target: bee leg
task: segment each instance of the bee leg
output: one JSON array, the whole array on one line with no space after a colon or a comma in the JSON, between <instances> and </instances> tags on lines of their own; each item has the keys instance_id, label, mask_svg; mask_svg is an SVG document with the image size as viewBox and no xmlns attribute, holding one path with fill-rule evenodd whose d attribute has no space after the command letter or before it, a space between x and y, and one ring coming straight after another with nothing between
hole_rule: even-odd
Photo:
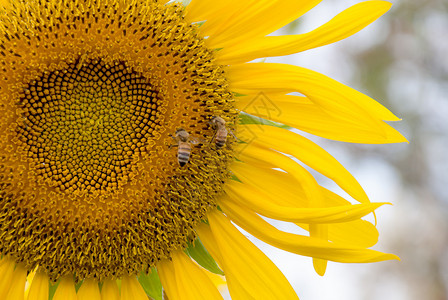
<instances>
[{"instance_id":1,"label":"bee leg","mask_svg":"<svg viewBox=\"0 0 448 300\"><path fill-rule=\"evenodd\" d=\"M215 131L212 137L209 142L209 147L211 145L213 141L216 136L218 130L215 130Z\"/></svg>"},{"instance_id":2,"label":"bee leg","mask_svg":"<svg viewBox=\"0 0 448 300\"><path fill-rule=\"evenodd\" d=\"M233 137L236 141L240 141L240 139L236 137L234 133L233 133L231 129L228 129L228 131Z\"/></svg>"},{"instance_id":3,"label":"bee leg","mask_svg":"<svg viewBox=\"0 0 448 300\"><path fill-rule=\"evenodd\" d=\"M174 138L174 136L170 134L169 136L174 139L175 144L170 145L169 148L170 149L173 147L178 146L178 142L176 138L175 136Z\"/></svg>"}]
</instances>

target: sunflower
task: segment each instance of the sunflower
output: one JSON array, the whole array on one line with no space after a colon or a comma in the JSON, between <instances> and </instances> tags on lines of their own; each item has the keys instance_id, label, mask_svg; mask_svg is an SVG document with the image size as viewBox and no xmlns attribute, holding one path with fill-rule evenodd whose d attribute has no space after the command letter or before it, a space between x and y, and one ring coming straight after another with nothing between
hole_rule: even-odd
<instances>
[{"instance_id":1,"label":"sunflower","mask_svg":"<svg viewBox=\"0 0 448 300\"><path fill-rule=\"evenodd\" d=\"M395 255L368 249L377 242L378 233L372 224L360 219L385 203L370 203L362 188L348 171L323 149L290 129L294 128L332 140L360 143L385 143L404 142L404 138L383 121L397 121L397 117L372 99L321 74L296 66L252 61L258 58L287 55L332 43L351 35L371 23L390 8L390 2L368 1L352 6L322 26L304 35L266 36L298 18L320 1L256 0L194 0L186 6L174 2L149 0L13 0L4 2L0 12L0 214L0 299L163 299L221 299L211 274L225 275L232 299L298 299L296 294L284 276L269 259L236 228L236 224L258 238L278 248L312 258L316 273L323 275L328 261L355 263L398 259ZM360 204L353 204L319 185L310 173L298 161L330 178ZM266 218L290 222L310 232L306 235L282 232L267 222Z\"/></svg>"}]
</instances>

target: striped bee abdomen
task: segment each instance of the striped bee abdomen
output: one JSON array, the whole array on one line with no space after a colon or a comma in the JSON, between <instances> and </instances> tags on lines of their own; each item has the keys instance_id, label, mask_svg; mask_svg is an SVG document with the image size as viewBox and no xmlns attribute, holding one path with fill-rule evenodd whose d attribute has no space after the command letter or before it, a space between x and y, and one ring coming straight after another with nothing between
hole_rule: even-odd
<instances>
[{"instance_id":1,"label":"striped bee abdomen","mask_svg":"<svg viewBox=\"0 0 448 300\"><path fill-rule=\"evenodd\" d=\"M188 163L191 152L191 145L187 142L179 142L178 151L178 160L179 164L181 167Z\"/></svg>"},{"instance_id":2,"label":"striped bee abdomen","mask_svg":"<svg viewBox=\"0 0 448 300\"><path fill-rule=\"evenodd\" d=\"M219 133L216 137L216 145L218 148L222 148L225 144L226 142L226 138L228 137L224 136L220 136Z\"/></svg>"}]
</instances>

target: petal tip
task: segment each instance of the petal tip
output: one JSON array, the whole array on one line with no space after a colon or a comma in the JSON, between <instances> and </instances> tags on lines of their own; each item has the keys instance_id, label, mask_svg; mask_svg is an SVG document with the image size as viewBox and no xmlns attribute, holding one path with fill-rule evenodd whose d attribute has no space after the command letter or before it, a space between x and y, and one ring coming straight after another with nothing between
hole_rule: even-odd
<instances>
[{"instance_id":1,"label":"petal tip","mask_svg":"<svg viewBox=\"0 0 448 300\"><path fill-rule=\"evenodd\" d=\"M398 256L393 254L389 254L391 255L391 260L394 260L401 261L401 258Z\"/></svg>"},{"instance_id":2,"label":"petal tip","mask_svg":"<svg viewBox=\"0 0 448 300\"><path fill-rule=\"evenodd\" d=\"M378 8L382 10L384 10L384 12L388 11L392 6L394 4L388 1L383 1L379 0L381 1L367 1L365 2L366 4L370 2L370 3L378 5Z\"/></svg>"}]
</instances>

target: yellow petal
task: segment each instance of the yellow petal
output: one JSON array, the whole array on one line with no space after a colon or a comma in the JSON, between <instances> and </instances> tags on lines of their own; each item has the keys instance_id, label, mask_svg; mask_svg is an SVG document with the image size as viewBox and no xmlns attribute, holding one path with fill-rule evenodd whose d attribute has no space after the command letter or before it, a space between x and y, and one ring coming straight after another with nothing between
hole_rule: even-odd
<instances>
[{"instance_id":1,"label":"yellow petal","mask_svg":"<svg viewBox=\"0 0 448 300\"><path fill-rule=\"evenodd\" d=\"M232 300L240 300L255 299L246 289L240 282L232 277L227 280L228 287Z\"/></svg>"},{"instance_id":2,"label":"yellow petal","mask_svg":"<svg viewBox=\"0 0 448 300\"><path fill-rule=\"evenodd\" d=\"M309 228L310 236L311 237L319 239L326 241L328 241L328 227L330 227L326 224L310 224ZM324 259L316 258L313 257L313 265L315 270L318 275L322 276L325 274L328 261Z\"/></svg>"},{"instance_id":3,"label":"yellow petal","mask_svg":"<svg viewBox=\"0 0 448 300\"><path fill-rule=\"evenodd\" d=\"M269 196L272 201L279 205L287 207L307 207L309 204L300 182L288 173L278 170L274 170L277 166L273 164L265 167L254 166L254 165L236 161L232 163L231 170L234 175L245 184L250 186L255 189L260 189Z\"/></svg>"},{"instance_id":4,"label":"yellow petal","mask_svg":"<svg viewBox=\"0 0 448 300\"><path fill-rule=\"evenodd\" d=\"M157 266L160 278L165 291L167 294L169 299L193 299L191 300L198 299L223 299L216 287L206 273L188 257L181 251L173 252L172 258L172 262L165 260L161 261Z\"/></svg>"},{"instance_id":5,"label":"yellow petal","mask_svg":"<svg viewBox=\"0 0 448 300\"><path fill-rule=\"evenodd\" d=\"M222 269L223 262L222 264L223 259L218 246L209 225L202 223L196 227L196 231L200 237L201 240L209 252L218 264ZM244 286L239 282L238 277L233 276L233 274L226 274L226 279L229 291L233 300L241 300L254 299Z\"/></svg>"},{"instance_id":6,"label":"yellow petal","mask_svg":"<svg viewBox=\"0 0 448 300\"><path fill-rule=\"evenodd\" d=\"M336 223L328 225L328 239L339 244L343 244L348 245L355 247L369 248L376 244L378 241L379 234L375 226L371 223L367 221L363 220L357 220L353 221L344 223ZM302 228L309 231L309 224L297 224Z\"/></svg>"},{"instance_id":7,"label":"yellow petal","mask_svg":"<svg viewBox=\"0 0 448 300\"><path fill-rule=\"evenodd\" d=\"M29 292L30 290L30 286L32 283L35 276L37 272L37 268L35 268L35 269L29 272L28 273L26 280L25 289L25 299L28 299Z\"/></svg>"},{"instance_id":8,"label":"yellow petal","mask_svg":"<svg viewBox=\"0 0 448 300\"><path fill-rule=\"evenodd\" d=\"M215 20L221 18L228 17L228 15L234 13L236 9L243 5L242 1L232 0L213 1L205 0L192 0L186 8L185 11L185 17L190 23L209 20ZM228 8L233 7L233 10Z\"/></svg>"},{"instance_id":9,"label":"yellow petal","mask_svg":"<svg viewBox=\"0 0 448 300\"><path fill-rule=\"evenodd\" d=\"M122 278L121 287L121 299L124 300L147 300L148 298L144 290L138 281L136 276L134 275L130 275L132 276L125 276Z\"/></svg>"},{"instance_id":10,"label":"yellow petal","mask_svg":"<svg viewBox=\"0 0 448 300\"><path fill-rule=\"evenodd\" d=\"M168 295L168 299L172 299L174 300L178 299L182 299L182 291L178 287L174 266L172 262L166 259L162 259L157 265L157 269L164 291Z\"/></svg>"},{"instance_id":11,"label":"yellow petal","mask_svg":"<svg viewBox=\"0 0 448 300\"><path fill-rule=\"evenodd\" d=\"M264 36L284 26L298 18L319 3L322 0L297 0L293 1L287 0L247 0L232 7L227 7L220 11L220 13L209 19L200 28L204 35L208 36L206 43L212 48L222 48L255 38Z\"/></svg>"},{"instance_id":12,"label":"yellow petal","mask_svg":"<svg viewBox=\"0 0 448 300\"><path fill-rule=\"evenodd\" d=\"M250 185L251 188L258 189L262 188L263 193L267 194L274 203L281 206L290 207L307 207L308 203L304 193L300 187L300 183L287 173L273 169L274 165L266 167L258 167L240 162L234 162L231 167L232 173L246 185ZM371 222L360 220L343 223L335 223L329 225L329 240L361 247L370 247L376 244L378 240L378 232ZM350 202L330 191L322 187L320 187L325 199L324 203L327 207L345 205L349 205ZM308 230L309 226L305 224L298 224L303 228Z\"/></svg>"},{"instance_id":13,"label":"yellow petal","mask_svg":"<svg viewBox=\"0 0 448 300\"><path fill-rule=\"evenodd\" d=\"M260 191L250 187L250 186L236 182L229 182L226 187L227 195L222 195L222 201L225 205L238 206L244 206L266 217L284 221L313 224L326 223L335 223L351 221L358 219L372 212L385 203L371 203L330 207L307 208L299 207L289 207L277 205L273 202Z\"/></svg>"},{"instance_id":14,"label":"yellow petal","mask_svg":"<svg viewBox=\"0 0 448 300\"><path fill-rule=\"evenodd\" d=\"M252 63L230 66L229 65L227 75L230 82L230 88L236 92L248 90L271 92L299 92L306 96L313 102L318 104L324 110L339 114L341 118L349 119L356 118L360 113L365 119L363 123L373 127L380 131L379 120L397 121L399 119L383 106L371 98L332 79L316 72L296 66L286 64L270 63Z\"/></svg>"},{"instance_id":15,"label":"yellow petal","mask_svg":"<svg viewBox=\"0 0 448 300\"><path fill-rule=\"evenodd\" d=\"M120 292L118 288L117 284L115 280L106 279L103 283L101 291L101 300L120 300Z\"/></svg>"},{"instance_id":16,"label":"yellow petal","mask_svg":"<svg viewBox=\"0 0 448 300\"><path fill-rule=\"evenodd\" d=\"M264 37L235 44L220 50L216 54L218 63L226 65L241 63L262 57L281 56L287 55L330 44L346 38L356 33L374 21L390 9L391 3L383 1L365 1L357 4L343 11L327 23L312 31L304 34L293 35L273 36Z\"/></svg>"},{"instance_id":17,"label":"yellow petal","mask_svg":"<svg viewBox=\"0 0 448 300\"><path fill-rule=\"evenodd\" d=\"M85 279L82 284L77 293L78 300L101 300L101 297L97 281L93 279Z\"/></svg>"},{"instance_id":18,"label":"yellow petal","mask_svg":"<svg viewBox=\"0 0 448 300\"><path fill-rule=\"evenodd\" d=\"M326 241L328 241L329 235L329 228L328 224L309 224L309 231L310 237L312 237ZM327 260L313 257L313 265L315 270L318 275L322 276L325 274L328 262ZM323 197L317 200L313 204L321 209L325 209L326 204Z\"/></svg>"},{"instance_id":19,"label":"yellow petal","mask_svg":"<svg viewBox=\"0 0 448 300\"><path fill-rule=\"evenodd\" d=\"M73 279L72 276L68 275L63 277L62 277L54 295L53 300L77 300L77 297Z\"/></svg>"},{"instance_id":20,"label":"yellow petal","mask_svg":"<svg viewBox=\"0 0 448 300\"><path fill-rule=\"evenodd\" d=\"M342 244L324 241L320 239L283 232L277 229L252 212L241 207L231 207L227 206L226 213L235 223L256 237L278 248L294 253L306 256L324 259L338 262L351 263L362 263L375 262L394 259L399 259L396 255L384 253L373 250L360 248Z\"/></svg>"},{"instance_id":21,"label":"yellow petal","mask_svg":"<svg viewBox=\"0 0 448 300\"><path fill-rule=\"evenodd\" d=\"M16 269L14 270L10 289L9 290L6 297L3 299L8 300L24 300L25 287L26 279L26 272L27 272L25 268L19 264L20 265L16 265Z\"/></svg>"},{"instance_id":22,"label":"yellow petal","mask_svg":"<svg viewBox=\"0 0 448 300\"><path fill-rule=\"evenodd\" d=\"M272 162L276 168L280 168L295 178L300 184L306 199L311 202L319 198L323 197L320 190L320 186L309 172L299 164L290 158L282 154L277 152L256 147L251 143L249 144L241 144L241 146L245 148L239 152L238 159L245 162L256 165L260 161Z\"/></svg>"},{"instance_id":23,"label":"yellow petal","mask_svg":"<svg viewBox=\"0 0 448 300\"><path fill-rule=\"evenodd\" d=\"M328 238L332 241L362 247L370 247L376 244L378 240L378 232L374 225L367 221L361 220L354 221L343 223L329 224L328 229ZM349 202L343 198L327 189L322 188L322 192L325 200L325 206L347 205Z\"/></svg>"},{"instance_id":24,"label":"yellow petal","mask_svg":"<svg viewBox=\"0 0 448 300\"><path fill-rule=\"evenodd\" d=\"M28 300L48 300L49 292L49 279L47 275L43 272L37 271L33 278L31 282L30 287L28 294Z\"/></svg>"},{"instance_id":25,"label":"yellow petal","mask_svg":"<svg viewBox=\"0 0 448 300\"><path fill-rule=\"evenodd\" d=\"M287 280L274 264L254 245L239 232L221 212L215 210L209 213L208 218L213 235L214 241L218 247L212 253L218 251L222 254L219 262L225 273L228 280L230 295L234 298L233 291L233 287L238 288L236 297L241 299L241 295L250 295L250 299L297 299L297 296ZM206 248L211 243L207 240L208 236L199 227L197 231Z\"/></svg>"},{"instance_id":26,"label":"yellow petal","mask_svg":"<svg viewBox=\"0 0 448 300\"><path fill-rule=\"evenodd\" d=\"M225 276L216 274L210 272L206 272L206 274L210 279L212 281L213 285L217 287L220 292L225 291L223 290L227 289L227 284Z\"/></svg>"},{"instance_id":27,"label":"yellow petal","mask_svg":"<svg viewBox=\"0 0 448 300\"><path fill-rule=\"evenodd\" d=\"M205 272L188 257L183 252L179 251L173 253L172 258L178 286L178 289L182 291L182 299L189 300L204 299L202 300L223 299L219 292Z\"/></svg>"},{"instance_id":28,"label":"yellow petal","mask_svg":"<svg viewBox=\"0 0 448 300\"><path fill-rule=\"evenodd\" d=\"M14 261L6 257L4 257L0 262L0 299L4 299L6 296L11 286L11 283L13 279L13 274L15 265Z\"/></svg>"},{"instance_id":29,"label":"yellow petal","mask_svg":"<svg viewBox=\"0 0 448 300\"><path fill-rule=\"evenodd\" d=\"M277 151L291 155L298 159L310 167L331 179L350 195L354 198L361 202L368 202L369 200L366 194L360 185L352 175L334 158L323 149L309 140L288 130L272 126L254 125L239 126L252 132L256 137L250 141L253 145L260 147L264 147L273 149Z\"/></svg>"},{"instance_id":30,"label":"yellow petal","mask_svg":"<svg viewBox=\"0 0 448 300\"><path fill-rule=\"evenodd\" d=\"M344 119L340 118L337 112L325 111L316 103L311 102L308 98L298 96L286 95L279 93L259 93L259 94L238 98L237 106L240 110L259 117L282 123L309 133L329 139L346 142L374 144L385 143L406 142L406 139L397 131L385 123L380 123L381 130L379 131L364 124L362 116L355 116L351 119Z\"/></svg>"}]
</instances>

